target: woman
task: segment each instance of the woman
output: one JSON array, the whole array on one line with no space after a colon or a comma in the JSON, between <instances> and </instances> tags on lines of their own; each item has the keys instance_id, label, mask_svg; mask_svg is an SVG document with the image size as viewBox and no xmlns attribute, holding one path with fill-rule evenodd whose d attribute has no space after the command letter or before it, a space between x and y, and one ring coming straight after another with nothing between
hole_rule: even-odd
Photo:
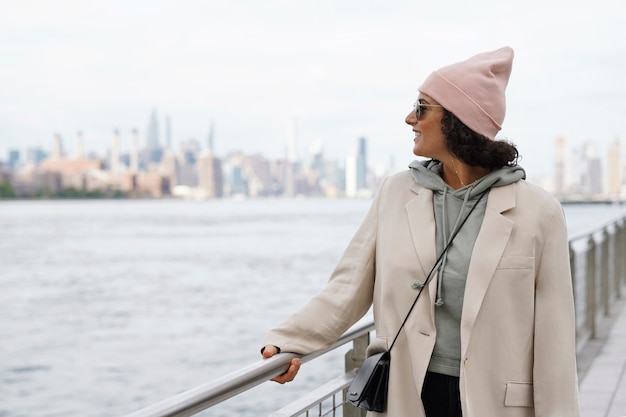
<instances>
[{"instance_id":1,"label":"woman","mask_svg":"<svg viewBox=\"0 0 626 417\"><path fill-rule=\"evenodd\" d=\"M518 153L512 144L494 140L505 116L505 91L511 71L513 49L504 47L434 71L420 87L418 101L405 120L415 133L413 153L430 159L411 163L408 170L385 179L365 219L340 260L326 287L299 311L268 334L262 353L266 359L281 351L305 354L327 347L367 312L373 302L376 337L367 350L369 355L388 349L414 298L453 232L468 217L436 270L436 274L417 303L392 350L387 410L381 415L408 417L428 416L503 417L511 416L574 417L579 416L576 365L574 310L566 229L562 208L555 198L525 181L525 171L516 164ZM282 384L293 379L301 363L295 358L286 373L274 379Z\"/></svg>"}]
</instances>

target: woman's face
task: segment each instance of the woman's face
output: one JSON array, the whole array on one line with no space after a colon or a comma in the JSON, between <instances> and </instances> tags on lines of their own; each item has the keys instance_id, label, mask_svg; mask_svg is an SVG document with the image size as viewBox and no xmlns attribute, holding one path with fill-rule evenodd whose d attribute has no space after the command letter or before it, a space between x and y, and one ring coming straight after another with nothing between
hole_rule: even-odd
<instances>
[{"instance_id":1,"label":"woman's face","mask_svg":"<svg viewBox=\"0 0 626 417\"><path fill-rule=\"evenodd\" d=\"M436 159L442 161L446 160L449 153L446 144L446 140L441 129L441 120L443 115L442 108L439 104L431 98L421 93L418 98L418 102L423 105L420 110L420 118L419 121L415 110L414 110L406 116L405 122L412 127L413 132L415 132L413 152L416 156L419 156Z\"/></svg>"}]
</instances>

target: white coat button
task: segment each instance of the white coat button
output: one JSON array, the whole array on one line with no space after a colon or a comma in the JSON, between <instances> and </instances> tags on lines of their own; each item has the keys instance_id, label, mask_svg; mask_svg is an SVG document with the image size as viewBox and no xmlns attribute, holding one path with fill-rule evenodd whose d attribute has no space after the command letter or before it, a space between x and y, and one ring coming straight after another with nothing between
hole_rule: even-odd
<instances>
[{"instance_id":1,"label":"white coat button","mask_svg":"<svg viewBox=\"0 0 626 417\"><path fill-rule=\"evenodd\" d=\"M421 281L417 280L414 280L411 285L412 288L414 289L418 289L423 287L424 285Z\"/></svg>"}]
</instances>

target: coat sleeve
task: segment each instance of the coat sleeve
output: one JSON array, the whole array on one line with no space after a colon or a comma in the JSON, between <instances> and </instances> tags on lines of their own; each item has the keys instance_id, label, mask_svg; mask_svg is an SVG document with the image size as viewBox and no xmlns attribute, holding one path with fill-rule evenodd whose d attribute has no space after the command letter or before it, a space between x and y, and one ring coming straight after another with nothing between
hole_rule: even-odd
<instances>
[{"instance_id":1,"label":"coat sleeve","mask_svg":"<svg viewBox=\"0 0 626 417\"><path fill-rule=\"evenodd\" d=\"M375 274L375 264L378 208L382 191L379 190L364 220L344 252L325 287L298 311L277 327L270 331L264 340L264 345L270 344L280 347L281 351L305 354L328 347L367 312L372 303ZM380 189L384 190L384 182Z\"/></svg>"},{"instance_id":2,"label":"coat sleeve","mask_svg":"<svg viewBox=\"0 0 626 417\"><path fill-rule=\"evenodd\" d=\"M536 280L535 297L535 320L533 376L535 413L536 417L578 417L580 413L579 408L576 360L575 315L567 233L564 215L560 204L555 203L548 229L545 232L546 239L540 258Z\"/></svg>"}]
</instances>

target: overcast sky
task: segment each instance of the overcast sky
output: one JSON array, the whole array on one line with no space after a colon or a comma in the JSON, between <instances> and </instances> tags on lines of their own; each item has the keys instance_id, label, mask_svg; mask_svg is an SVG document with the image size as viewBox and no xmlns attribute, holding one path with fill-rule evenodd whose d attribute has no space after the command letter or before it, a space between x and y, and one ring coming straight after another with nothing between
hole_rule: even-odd
<instances>
[{"instance_id":1,"label":"overcast sky","mask_svg":"<svg viewBox=\"0 0 626 417\"><path fill-rule=\"evenodd\" d=\"M76 132L83 131L86 149L103 154L109 149L114 128L121 131L122 151L128 150L131 129L139 128L142 145L152 109L156 108L161 128L167 114L171 119L174 145L193 137L205 144L210 124L214 121L216 152L220 155L236 149L272 157L284 156L289 129L296 119L299 155L306 158L308 148L322 144L326 158L343 159L361 137L368 138L370 163L385 166L394 157L397 171L412 161L412 134L404 120L417 95L417 88L433 69L509 44L516 52L509 88L507 117L499 137L516 142L523 157L521 163L532 177L552 174L553 138L564 134L573 147L591 139L604 158L608 143L618 137L626 140L626 2L621 0L565 1L536 0L516 1L490 0L466 1L411 0L403 1L280 0L276 1L208 0L146 1L22 0L3 3L0 24L0 159L6 159L8 149L41 146L49 149L55 132L61 135L68 152L75 150Z\"/></svg>"}]
</instances>

